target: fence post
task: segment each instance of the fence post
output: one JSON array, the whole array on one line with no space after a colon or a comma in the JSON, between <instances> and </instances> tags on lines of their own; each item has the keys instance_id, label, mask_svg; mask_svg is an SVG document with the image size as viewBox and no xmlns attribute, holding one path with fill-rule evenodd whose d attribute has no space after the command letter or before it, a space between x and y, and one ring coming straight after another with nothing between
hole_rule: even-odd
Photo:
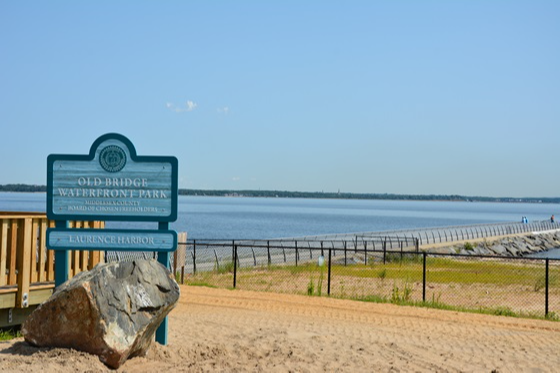
<instances>
[{"instance_id":1,"label":"fence post","mask_svg":"<svg viewBox=\"0 0 560 373\"><path fill-rule=\"evenodd\" d=\"M364 262L366 266L367 264L367 241L364 241Z\"/></svg>"},{"instance_id":2,"label":"fence post","mask_svg":"<svg viewBox=\"0 0 560 373\"><path fill-rule=\"evenodd\" d=\"M232 261L235 260L235 252L234 254L235 249L234 248L235 244L235 240L232 240Z\"/></svg>"},{"instance_id":3,"label":"fence post","mask_svg":"<svg viewBox=\"0 0 560 373\"><path fill-rule=\"evenodd\" d=\"M54 254L55 270L55 286L57 287L69 279L69 272L70 260L69 251L65 250L56 250ZM68 221L56 221L55 224L56 228L69 228ZM14 231L14 224L12 224L12 235ZM15 224L15 219L11 221ZM10 277L12 274L10 272ZM15 277L15 272L13 274ZM20 228L23 230L23 227Z\"/></svg>"},{"instance_id":4,"label":"fence post","mask_svg":"<svg viewBox=\"0 0 560 373\"><path fill-rule=\"evenodd\" d=\"M332 250L333 249L329 248L328 269L328 286L327 293L330 297L331 283L331 254Z\"/></svg>"},{"instance_id":5,"label":"fence post","mask_svg":"<svg viewBox=\"0 0 560 373\"><path fill-rule=\"evenodd\" d=\"M426 259L427 255L425 251L423 253L423 292L422 299L424 303L426 300Z\"/></svg>"},{"instance_id":6,"label":"fence post","mask_svg":"<svg viewBox=\"0 0 560 373\"><path fill-rule=\"evenodd\" d=\"M549 260L550 259L546 258L545 281L545 317L548 315L549 311Z\"/></svg>"},{"instance_id":7,"label":"fence post","mask_svg":"<svg viewBox=\"0 0 560 373\"><path fill-rule=\"evenodd\" d=\"M267 248L268 262L269 267L271 264L270 246L270 241L267 241Z\"/></svg>"},{"instance_id":8,"label":"fence post","mask_svg":"<svg viewBox=\"0 0 560 373\"><path fill-rule=\"evenodd\" d=\"M419 240L417 237L415 240L415 245L416 253L419 253Z\"/></svg>"},{"instance_id":9,"label":"fence post","mask_svg":"<svg viewBox=\"0 0 560 373\"><path fill-rule=\"evenodd\" d=\"M347 265L347 241L344 241L344 261L346 267Z\"/></svg>"},{"instance_id":10,"label":"fence post","mask_svg":"<svg viewBox=\"0 0 560 373\"><path fill-rule=\"evenodd\" d=\"M215 258L216 260L217 270L219 273L220 268L219 263L219 261L216 250L214 249Z\"/></svg>"},{"instance_id":11,"label":"fence post","mask_svg":"<svg viewBox=\"0 0 560 373\"><path fill-rule=\"evenodd\" d=\"M196 275L196 240L193 240L193 275Z\"/></svg>"},{"instance_id":12,"label":"fence post","mask_svg":"<svg viewBox=\"0 0 560 373\"><path fill-rule=\"evenodd\" d=\"M234 256L234 266L233 283L233 288L236 288L236 284L237 266L237 245L235 245L233 246Z\"/></svg>"},{"instance_id":13,"label":"fence post","mask_svg":"<svg viewBox=\"0 0 560 373\"><path fill-rule=\"evenodd\" d=\"M386 264L386 241L384 241L383 244L383 263Z\"/></svg>"},{"instance_id":14,"label":"fence post","mask_svg":"<svg viewBox=\"0 0 560 373\"><path fill-rule=\"evenodd\" d=\"M298 248L297 241L295 241L295 258L296 268L298 265L298 256L299 258Z\"/></svg>"}]
</instances>

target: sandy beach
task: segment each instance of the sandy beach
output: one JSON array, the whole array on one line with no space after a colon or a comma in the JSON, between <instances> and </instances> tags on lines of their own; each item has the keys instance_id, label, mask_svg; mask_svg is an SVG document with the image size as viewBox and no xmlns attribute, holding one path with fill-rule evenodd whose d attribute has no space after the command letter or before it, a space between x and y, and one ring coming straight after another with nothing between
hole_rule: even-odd
<instances>
[{"instance_id":1,"label":"sandy beach","mask_svg":"<svg viewBox=\"0 0 560 373\"><path fill-rule=\"evenodd\" d=\"M130 359L118 371L129 372L181 371L186 372L354 372L358 371L387 372L556 372L560 363L558 351L560 344L560 323L556 322L474 314L316 297L217 289L203 287L181 286L182 294L178 305L169 316L169 345L163 346L154 343L147 356ZM30 347L21 338L0 343L0 372L103 372L110 371L94 356L71 350Z\"/></svg>"}]
</instances>

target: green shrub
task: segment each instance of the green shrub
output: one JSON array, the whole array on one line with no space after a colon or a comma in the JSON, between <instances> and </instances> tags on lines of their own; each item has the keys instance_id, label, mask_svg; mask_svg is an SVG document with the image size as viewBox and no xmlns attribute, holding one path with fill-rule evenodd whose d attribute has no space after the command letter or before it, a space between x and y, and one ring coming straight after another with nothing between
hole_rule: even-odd
<instances>
[{"instance_id":1,"label":"green shrub","mask_svg":"<svg viewBox=\"0 0 560 373\"><path fill-rule=\"evenodd\" d=\"M554 321L560 321L560 317L557 313L553 312L549 312L545 317L547 320Z\"/></svg>"},{"instance_id":2,"label":"green shrub","mask_svg":"<svg viewBox=\"0 0 560 373\"><path fill-rule=\"evenodd\" d=\"M307 288L307 295L312 296L313 296L314 292L314 283L313 278L311 275Z\"/></svg>"},{"instance_id":3,"label":"green shrub","mask_svg":"<svg viewBox=\"0 0 560 373\"><path fill-rule=\"evenodd\" d=\"M387 274L387 270L388 269L384 268L378 272L378 277L382 280L384 280L386 278Z\"/></svg>"},{"instance_id":4,"label":"green shrub","mask_svg":"<svg viewBox=\"0 0 560 373\"><path fill-rule=\"evenodd\" d=\"M410 301L412 293L412 288L408 281L407 279L402 290L400 290L398 286L394 285L393 288L390 303L399 304L405 303Z\"/></svg>"}]
</instances>

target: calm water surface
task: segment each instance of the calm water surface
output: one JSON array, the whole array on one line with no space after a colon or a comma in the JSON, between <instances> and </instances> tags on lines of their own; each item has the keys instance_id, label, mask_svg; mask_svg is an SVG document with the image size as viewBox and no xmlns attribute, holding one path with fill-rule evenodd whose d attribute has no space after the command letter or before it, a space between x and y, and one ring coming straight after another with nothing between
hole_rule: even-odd
<instances>
[{"instance_id":1,"label":"calm water surface","mask_svg":"<svg viewBox=\"0 0 560 373\"><path fill-rule=\"evenodd\" d=\"M240 198L179 196L179 219L170 225L175 231L187 231L190 238L206 238L241 239L246 238L261 239L339 233L363 232L487 223L520 221L522 216L526 216L530 221L548 219L553 213L560 218L560 204L548 204L453 202L354 200L259 198ZM44 212L46 208L46 193L0 193L0 211L37 211ZM122 223L110 222L108 226L144 227L153 229L157 228L157 223Z\"/></svg>"}]
</instances>

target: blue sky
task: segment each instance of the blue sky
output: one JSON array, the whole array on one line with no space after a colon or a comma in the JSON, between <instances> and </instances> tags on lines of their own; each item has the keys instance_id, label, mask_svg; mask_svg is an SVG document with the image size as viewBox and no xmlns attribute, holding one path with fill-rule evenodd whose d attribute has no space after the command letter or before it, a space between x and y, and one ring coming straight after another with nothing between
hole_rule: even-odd
<instances>
[{"instance_id":1,"label":"blue sky","mask_svg":"<svg viewBox=\"0 0 560 373\"><path fill-rule=\"evenodd\" d=\"M451 194L497 196L560 196L559 148L560 134L560 1L161 1L51 1L1 1L0 6L0 184L19 183L46 184L46 159L48 154L86 154L96 137L112 131L129 137L140 155L174 155L180 160L179 187L209 189L260 189L420 194Z\"/></svg>"}]
</instances>

